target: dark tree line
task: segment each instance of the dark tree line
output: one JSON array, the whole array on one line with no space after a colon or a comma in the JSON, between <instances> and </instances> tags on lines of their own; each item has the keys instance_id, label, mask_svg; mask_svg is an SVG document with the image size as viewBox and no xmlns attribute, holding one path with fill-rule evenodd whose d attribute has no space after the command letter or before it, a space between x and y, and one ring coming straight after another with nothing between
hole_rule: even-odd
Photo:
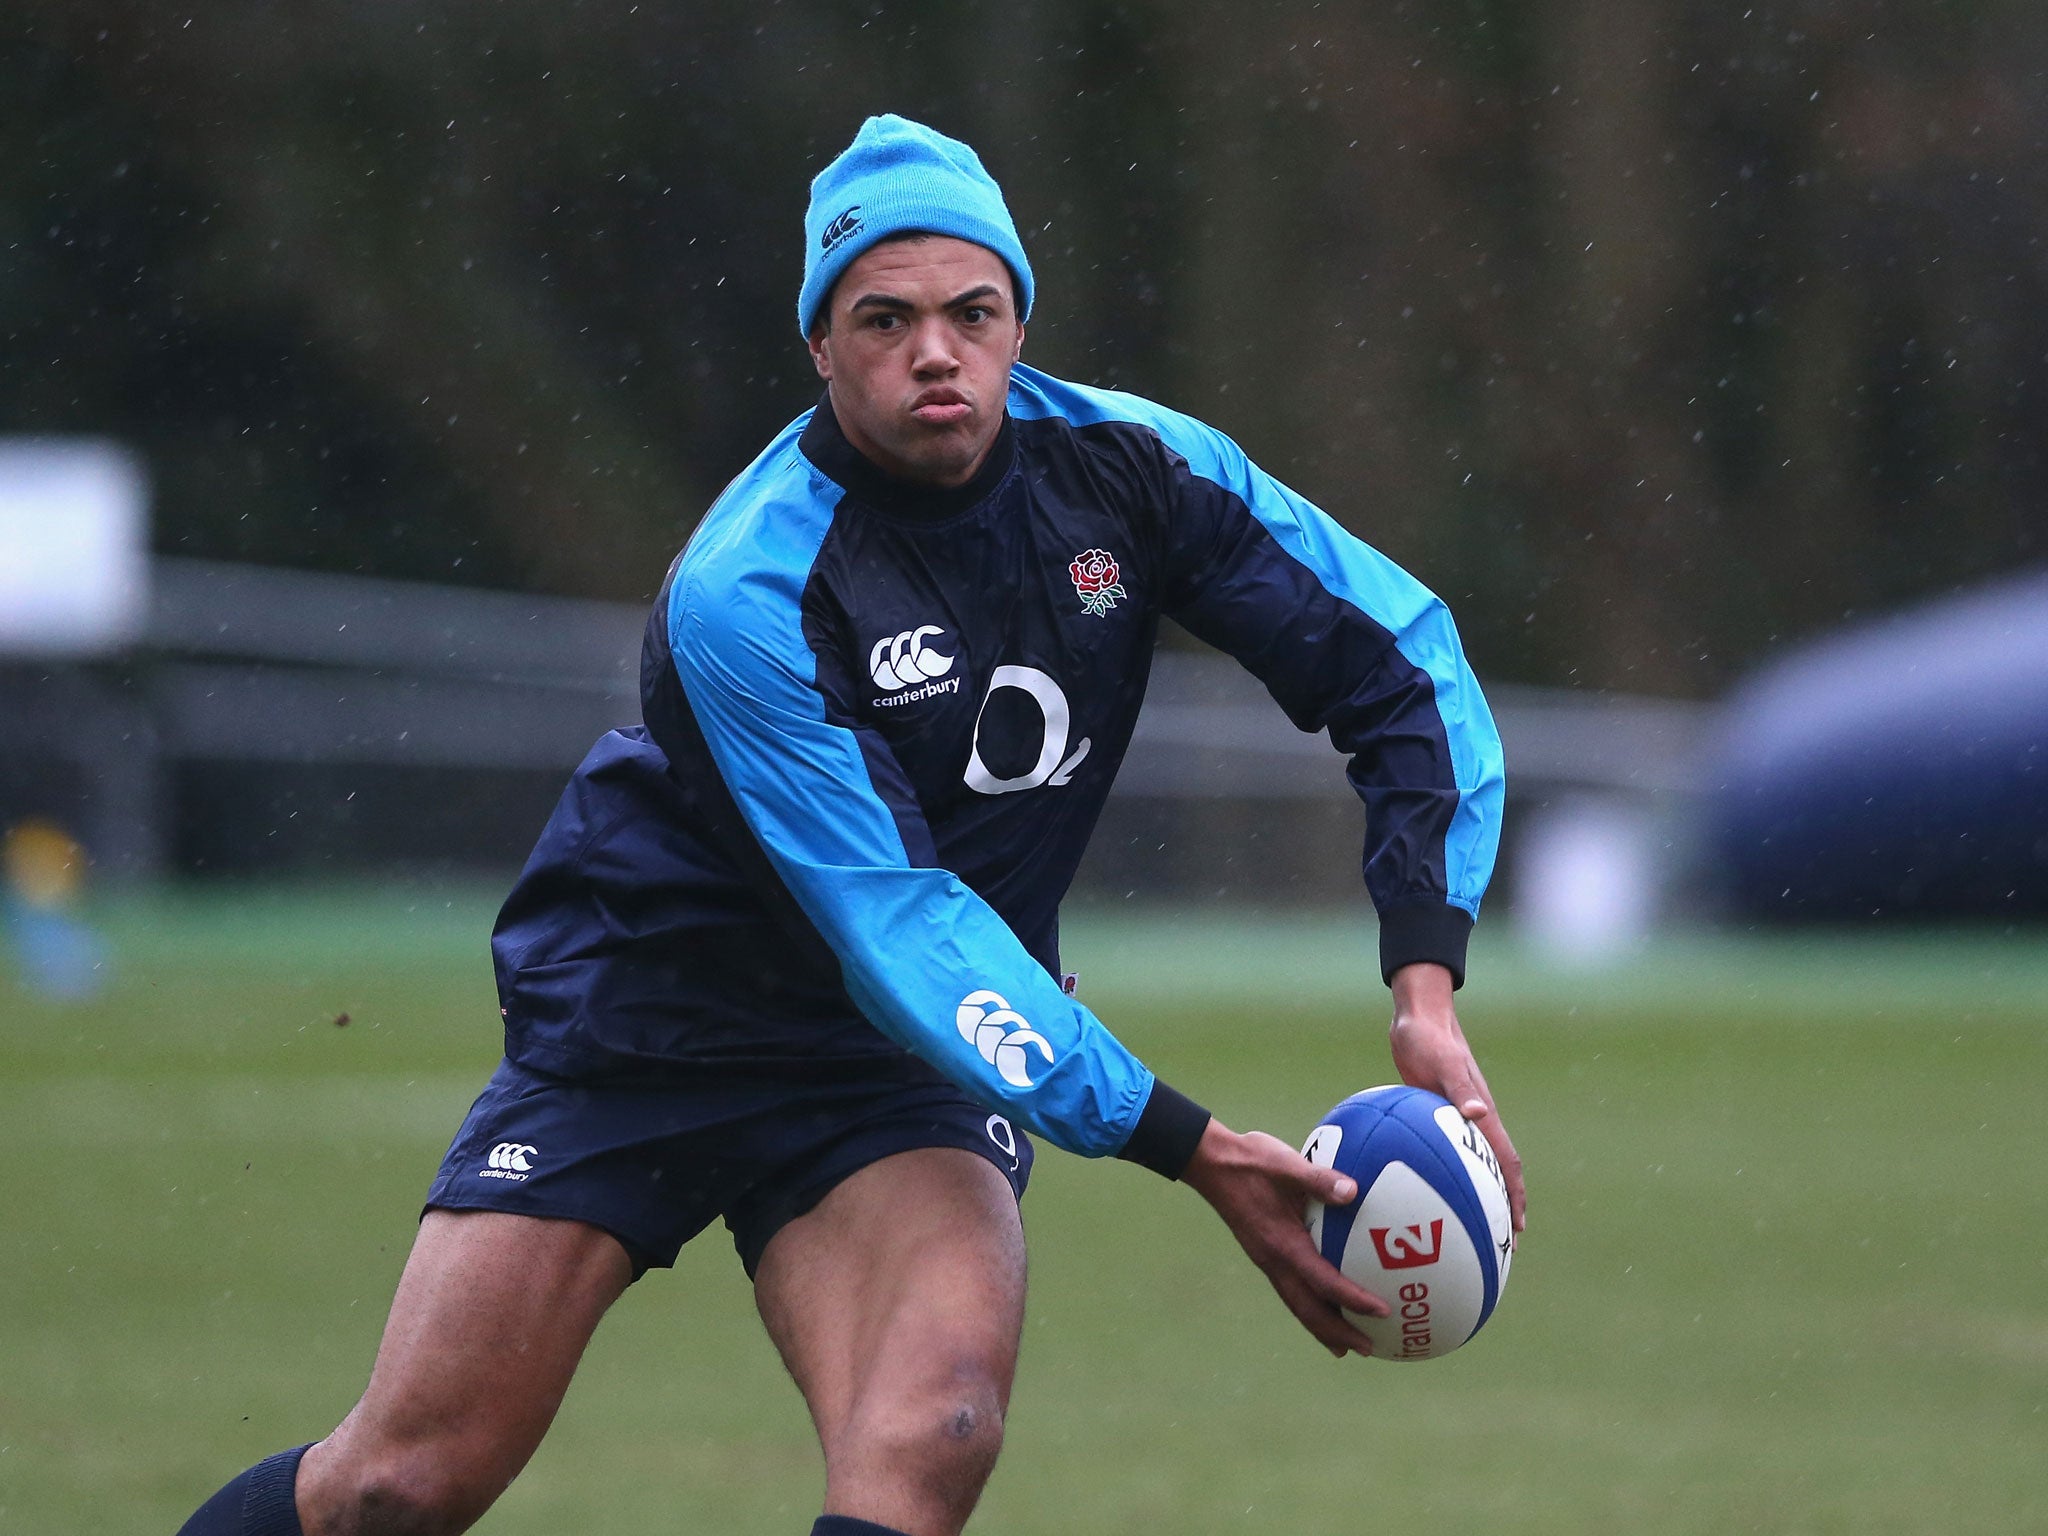
<instances>
[{"instance_id":1,"label":"dark tree line","mask_svg":"<svg viewBox=\"0 0 2048 1536\"><path fill-rule=\"evenodd\" d=\"M141 445L155 473L161 550L625 598L643 597L720 484L817 391L792 321L806 182L870 111L902 110L971 140L1006 187L1040 277L1029 357L1061 374L1139 390L1203 416L1450 597L1489 676L1708 693L1780 639L2042 557L2048 305L2042 146L2048 123L2048 12L2023 0L1971 3L1410 0L1382 5L1069 1L407 4L17 0L0 54L0 432L103 432Z\"/></svg>"}]
</instances>

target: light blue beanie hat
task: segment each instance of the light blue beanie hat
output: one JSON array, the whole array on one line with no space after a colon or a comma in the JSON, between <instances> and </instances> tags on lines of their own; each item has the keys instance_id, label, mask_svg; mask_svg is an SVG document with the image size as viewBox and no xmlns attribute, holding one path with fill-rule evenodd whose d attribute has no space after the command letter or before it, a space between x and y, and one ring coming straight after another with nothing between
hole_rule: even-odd
<instances>
[{"instance_id":1,"label":"light blue beanie hat","mask_svg":"<svg viewBox=\"0 0 2048 1536\"><path fill-rule=\"evenodd\" d=\"M1034 293L1031 269L1000 190L970 146L891 113L867 119L849 147L813 179L806 221L806 266L797 308L800 329L807 339L820 310L841 274L861 253L890 237L918 231L959 238L988 248L1003 259L1016 279L1020 321L1028 318Z\"/></svg>"}]
</instances>

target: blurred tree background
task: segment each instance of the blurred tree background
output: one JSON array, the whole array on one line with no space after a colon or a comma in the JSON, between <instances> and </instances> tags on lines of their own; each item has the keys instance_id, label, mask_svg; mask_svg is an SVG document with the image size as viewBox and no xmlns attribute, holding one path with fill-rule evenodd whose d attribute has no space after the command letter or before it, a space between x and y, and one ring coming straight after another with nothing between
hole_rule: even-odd
<instances>
[{"instance_id":1,"label":"blurred tree background","mask_svg":"<svg viewBox=\"0 0 2048 1536\"><path fill-rule=\"evenodd\" d=\"M1028 357L1063 376L1136 390L1200 415L1448 596L1489 678L1710 695L1777 641L2044 555L2048 9L2025 0L1780 0L1748 6L1691 0L1411 0L1369 5L1143 0L369 2L13 0L0 45L0 431L106 433L139 446L153 470L160 551L639 600L714 494L818 388L793 329L806 182L872 111L899 110L972 141L1006 189L1040 278Z\"/></svg>"}]
</instances>

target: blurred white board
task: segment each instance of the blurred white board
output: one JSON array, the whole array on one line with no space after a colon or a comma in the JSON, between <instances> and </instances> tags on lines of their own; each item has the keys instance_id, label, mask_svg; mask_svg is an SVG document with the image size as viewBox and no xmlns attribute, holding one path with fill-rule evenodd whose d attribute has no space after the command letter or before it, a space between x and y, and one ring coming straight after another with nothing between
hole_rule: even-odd
<instances>
[{"instance_id":1,"label":"blurred white board","mask_svg":"<svg viewBox=\"0 0 2048 1536\"><path fill-rule=\"evenodd\" d=\"M0 656L91 656L116 650L141 636L148 618L148 483L136 458L121 446L99 439L0 439Z\"/></svg>"}]
</instances>

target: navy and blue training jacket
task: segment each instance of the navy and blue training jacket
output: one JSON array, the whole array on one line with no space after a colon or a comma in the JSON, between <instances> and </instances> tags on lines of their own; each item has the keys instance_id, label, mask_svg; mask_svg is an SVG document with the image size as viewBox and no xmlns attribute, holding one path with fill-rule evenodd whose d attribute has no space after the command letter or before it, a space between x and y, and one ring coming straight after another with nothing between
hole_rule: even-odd
<instances>
[{"instance_id":1,"label":"navy and blue training jacket","mask_svg":"<svg viewBox=\"0 0 2048 1536\"><path fill-rule=\"evenodd\" d=\"M643 657L643 729L608 733L576 772L499 919L493 946L511 1059L568 1077L730 1069L831 1074L916 1056L979 1100L1072 1152L1124 1155L1177 1174L1208 1117L1155 1079L1059 981L1057 913L1131 737L1162 613L1238 658L1302 729L1330 733L1368 810L1364 878L1380 915L1382 970L1425 959L1463 973L1466 941L1496 854L1503 785L1499 740L1444 605L1417 582L1255 466L1227 438L1192 419L1128 395L1069 385L1020 364L1013 371L1005 426L974 480L952 490L905 485L857 454L824 402L788 427L722 494L668 574L650 620Z\"/></svg>"}]
</instances>

